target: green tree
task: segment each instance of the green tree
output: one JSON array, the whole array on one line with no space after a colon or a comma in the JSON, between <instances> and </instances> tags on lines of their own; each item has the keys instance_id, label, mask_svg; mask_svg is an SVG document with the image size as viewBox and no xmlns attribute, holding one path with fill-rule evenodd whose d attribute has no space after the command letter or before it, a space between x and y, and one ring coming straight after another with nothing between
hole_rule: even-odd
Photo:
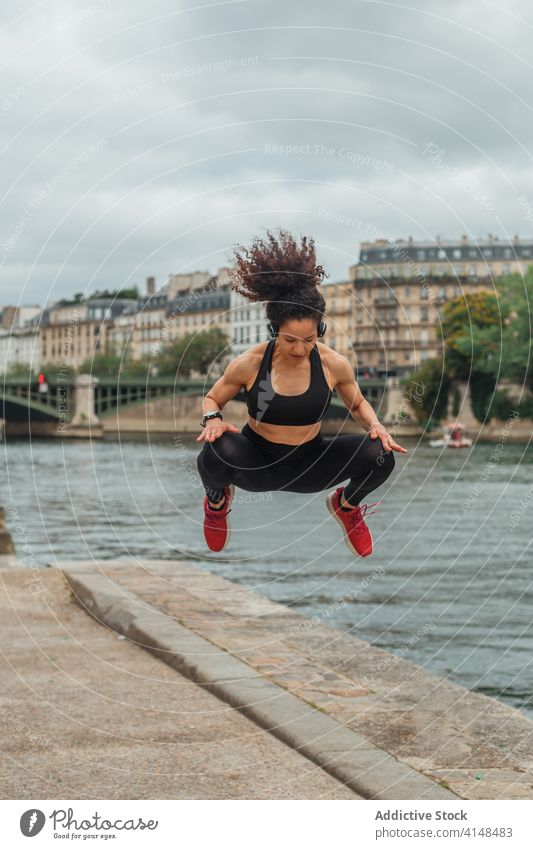
<instances>
[{"instance_id":1,"label":"green tree","mask_svg":"<svg viewBox=\"0 0 533 849\"><path fill-rule=\"evenodd\" d=\"M495 373L493 354L497 353L497 345L495 341L497 335L494 331L501 328L505 319L506 306L501 304L497 294L482 290L463 294L453 299L444 305L441 316L440 331L445 344L445 361L447 370L451 377L468 380L473 372Z\"/></svg>"},{"instance_id":2,"label":"green tree","mask_svg":"<svg viewBox=\"0 0 533 849\"><path fill-rule=\"evenodd\" d=\"M403 381L407 395L411 400L411 407L418 422L424 425L436 423L446 415L451 378L444 367L443 358L425 360L417 370Z\"/></svg>"},{"instance_id":3,"label":"green tree","mask_svg":"<svg viewBox=\"0 0 533 849\"><path fill-rule=\"evenodd\" d=\"M497 293L482 290L475 292L470 292L453 299L445 305L442 311L440 330L444 343L445 368L451 379L468 380L473 413L480 422L491 419L491 405L500 370L501 337L509 309L508 305L500 299Z\"/></svg>"},{"instance_id":4,"label":"green tree","mask_svg":"<svg viewBox=\"0 0 533 849\"><path fill-rule=\"evenodd\" d=\"M74 296L70 298L63 298L56 302L57 307L67 306L84 303L84 297L82 292L74 293Z\"/></svg>"},{"instance_id":5,"label":"green tree","mask_svg":"<svg viewBox=\"0 0 533 849\"><path fill-rule=\"evenodd\" d=\"M83 374L91 374L95 377L125 379L146 379L148 374L149 364L146 360L135 361L124 359L115 353L109 351L104 353L97 353L93 356L86 359L78 368L78 373Z\"/></svg>"},{"instance_id":6,"label":"green tree","mask_svg":"<svg viewBox=\"0 0 533 849\"><path fill-rule=\"evenodd\" d=\"M213 327L208 330L193 334L189 333L161 349L160 354L155 358L154 363L157 367L159 376L170 376L180 378L189 377L192 371L206 372L212 364L227 352L228 339L225 333L218 327Z\"/></svg>"},{"instance_id":7,"label":"green tree","mask_svg":"<svg viewBox=\"0 0 533 849\"><path fill-rule=\"evenodd\" d=\"M533 364L531 352L533 297L533 266L529 266L527 273L524 278L517 273L498 280L497 285L500 301L504 305L505 319L501 339L495 331L490 341L501 360L501 373L503 377L527 386L528 389L533 390Z\"/></svg>"},{"instance_id":8,"label":"green tree","mask_svg":"<svg viewBox=\"0 0 533 849\"><path fill-rule=\"evenodd\" d=\"M101 298L110 299L112 300L117 298L122 299L139 299L139 294L138 287L136 286L127 288L110 290L105 289L103 290L97 290L89 296L89 300Z\"/></svg>"},{"instance_id":9,"label":"green tree","mask_svg":"<svg viewBox=\"0 0 533 849\"><path fill-rule=\"evenodd\" d=\"M28 363L12 363L7 369L3 376L6 380L24 380L29 382L37 379L37 374L33 371Z\"/></svg>"},{"instance_id":10,"label":"green tree","mask_svg":"<svg viewBox=\"0 0 533 849\"><path fill-rule=\"evenodd\" d=\"M416 391L416 386L425 386L422 402L413 407L419 421L426 423L444 416L446 411L445 396L451 388L455 399L454 379L468 381L473 412L479 421L488 421L493 415L505 420L516 409L525 417L533 417L533 399L527 392L521 400L508 398L507 391L495 388L499 380L506 379L518 383L529 391L533 391L533 361L531 354L533 291L533 266L529 266L526 276L515 274L495 279L495 292L481 291L468 293L447 303L442 310L440 331L443 341L444 359L428 360L404 382L412 398Z\"/></svg>"},{"instance_id":11,"label":"green tree","mask_svg":"<svg viewBox=\"0 0 533 849\"><path fill-rule=\"evenodd\" d=\"M54 385L66 381L74 381L76 376L76 370L70 366L66 366L51 362L41 366L40 372L44 374L46 382L50 385Z\"/></svg>"}]
</instances>

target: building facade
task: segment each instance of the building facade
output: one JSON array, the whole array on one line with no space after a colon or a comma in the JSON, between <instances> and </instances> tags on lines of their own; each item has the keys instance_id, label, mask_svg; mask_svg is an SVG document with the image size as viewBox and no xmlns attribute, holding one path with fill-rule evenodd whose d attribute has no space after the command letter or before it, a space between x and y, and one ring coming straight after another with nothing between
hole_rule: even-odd
<instances>
[{"instance_id":1,"label":"building facade","mask_svg":"<svg viewBox=\"0 0 533 849\"><path fill-rule=\"evenodd\" d=\"M40 342L38 329L30 326L15 328L9 332L4 330L0 330L0 374L6 374L12 367L21 365L26 366L36 374L40 368L41 361L40 352Z\"/></svg>"},{"instance_id":2,"label":"building facade","mask_svg":"<svg viewBox=\"0 0 533 849\"><path fill-rule=\"evenodd\" d=\"M354 335L354 323L356 308L354 301L354 283L346 282L344 283L323 283L320 289L326 301L326 308L325 319L327 326L326 335L320 340L347 358L354 367L356 358L352 342Z\"/></svg>"},{"instance_id":3,"label":"building facade","mask_svg":"<svg viewBox=\"0 0 533 849\"><path fill-rule=\"evenodd\" d=\"M162 288L162 292L169 301L173 301L178 297L185 294L199 289L213 279L213 275L207 271L197 271L189 273L177 274L170 275L166 283Z\"/></svg>"},{"instance_id":4,"label":"building facade","mask_svg":"<svg viewBox=\"0 0 533 849\"><path fill-rule=\"evenodd\" d=\"M224 276L219 274L208 281L202 286L178 297L170 303L170 311L167 317L167 336L171 339L177 339L187 335L209 330L217 326L226 335L229 345L231 338L231 324L229 287Z\"/></svg>"},{"instance_id":5,"label":"building facade","mask_svg":"<svg viewBox=\"0 0 533 849\"><path fill-rule=\"evenodd\" d=\"M500 240L497 236L489 235L488 239L472 240L465 236L458 240L442 240L437 236L434 242L397 239L393 242L384 239L361 243L359 262L350 268L352 280L372 279L377 275L384 279L402 277L441 277L482 278L498 277L515 272L524 273L533 260L533 240L516 237L511 241Z\"/></svg>"},{"instance_id":6,"label":"building facade","mask_svg":"<svg viewBox=\"0 0 533 849\"><path fill-rule=\"evenodd\" d=\"M228 288L224 275L219 272L216 276L211 275L199 285L188 285L197 282L201 278L191 279L174 298L168 300L166 291L145 299L134 309L125 310L114 322L108 336L110 345L117 354L128 359L138 360L157 356L163 347L189 334L193 334L208 330L213 327L219 327L230 341L230 300Z\"/></svg>"},{"instance_id":7,"label":"building facade","mask_svg":"<svg viewBox=\"0 0 533 849\"><path fill-rule=\"evenodd\" d=\"M92 358L96 354L111 351L109 335L116 319L128 308L136 308L137 302L131 299L101 299L97 298L77 304L63 304L53 305L43 312L38 323L40 343L40 359L43 366L59 365L63 368L78 369L83 362Z\"/></svg>"},{"instance_id":8,"label":"building facade","mask_svg":"<svg viewBox=\"0 0 533 849\"><path fill-rule=\"evenodd\" d=\"M383 240L361 244L359 263L350 268L353 291L352 339L357 371L360 376L402 376L418 368L426 359L436 357L443 352L439 329L441 307L448 301L462 294L482 289L494 292L494 278L515 272L526 274L528 265L533 261L533 242L516 238L511 242L503 242L494 237L474 243L464 237L458 241L445 242L438 239L433 243L399 239L393 243Z\"/></svg>"}]
</instances>

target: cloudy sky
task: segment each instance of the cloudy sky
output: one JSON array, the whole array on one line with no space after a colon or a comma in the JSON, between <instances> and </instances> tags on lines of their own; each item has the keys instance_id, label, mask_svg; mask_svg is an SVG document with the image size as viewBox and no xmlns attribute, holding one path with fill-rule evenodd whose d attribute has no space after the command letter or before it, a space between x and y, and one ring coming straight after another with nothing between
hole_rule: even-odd
<instances>
[{"instance_id":1,"label":"cloudy sky","mask_svg":"<svg viewBox=\"0 0 533 849\"><path fill-rule=\"evenodd\" d=\"M234 0L216 3L125 0L72 0L68 2L5 0L2 4L2 93L0 127L2 151L1 256L1 303L45 303L81 290L139 284L152 274L160 287L171 273L215 269L227 263L233 245L279 225L314 237L331 280L344 280L363 240L376 236L428 238L467 235L530 236L533 225L533 81L531 53L533 9L525 0L407 0L406 4L381 0L313 0L303 3L274 0Z\"/></svg>"}]
</instances>

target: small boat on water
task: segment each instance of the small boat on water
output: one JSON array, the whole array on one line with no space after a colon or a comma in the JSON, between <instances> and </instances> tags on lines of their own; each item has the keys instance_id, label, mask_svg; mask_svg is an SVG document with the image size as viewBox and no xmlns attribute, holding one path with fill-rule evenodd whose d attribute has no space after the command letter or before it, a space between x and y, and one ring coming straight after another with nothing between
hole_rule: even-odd
<instances>
[{"instance_id":1,"label":"small boat on water","mask_svg":"<svg viewBox=\"0 0 533 849\"><path fill-rule=\"evenodd\" d=\"M453 423L446 423L443 427L443 436L439 439L434 439L429 441L430 447L440 448L444 447L451 448L464 448L472 446L472 439L465 436L465 426L458 421Z\"/></svg>"}]
</instances>

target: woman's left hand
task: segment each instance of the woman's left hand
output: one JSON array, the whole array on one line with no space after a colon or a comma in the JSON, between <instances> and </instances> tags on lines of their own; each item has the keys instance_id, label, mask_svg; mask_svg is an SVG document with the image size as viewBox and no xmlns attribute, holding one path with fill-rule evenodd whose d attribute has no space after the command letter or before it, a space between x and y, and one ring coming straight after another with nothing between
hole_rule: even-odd
<instances>
[{"instance_id":1,"label":"woman's left hand","mask_svg":"<svg viewBox=\"0 0 533 849\"><path fill-rule=\"evenodd\" d=\"M399 445L381 424L374 424L368 431L371 438L372 439L380 438L383 444L384 449L388 452L392 450L402 453L408 453L407 449Z\"/></svg>"}]
</instances>

